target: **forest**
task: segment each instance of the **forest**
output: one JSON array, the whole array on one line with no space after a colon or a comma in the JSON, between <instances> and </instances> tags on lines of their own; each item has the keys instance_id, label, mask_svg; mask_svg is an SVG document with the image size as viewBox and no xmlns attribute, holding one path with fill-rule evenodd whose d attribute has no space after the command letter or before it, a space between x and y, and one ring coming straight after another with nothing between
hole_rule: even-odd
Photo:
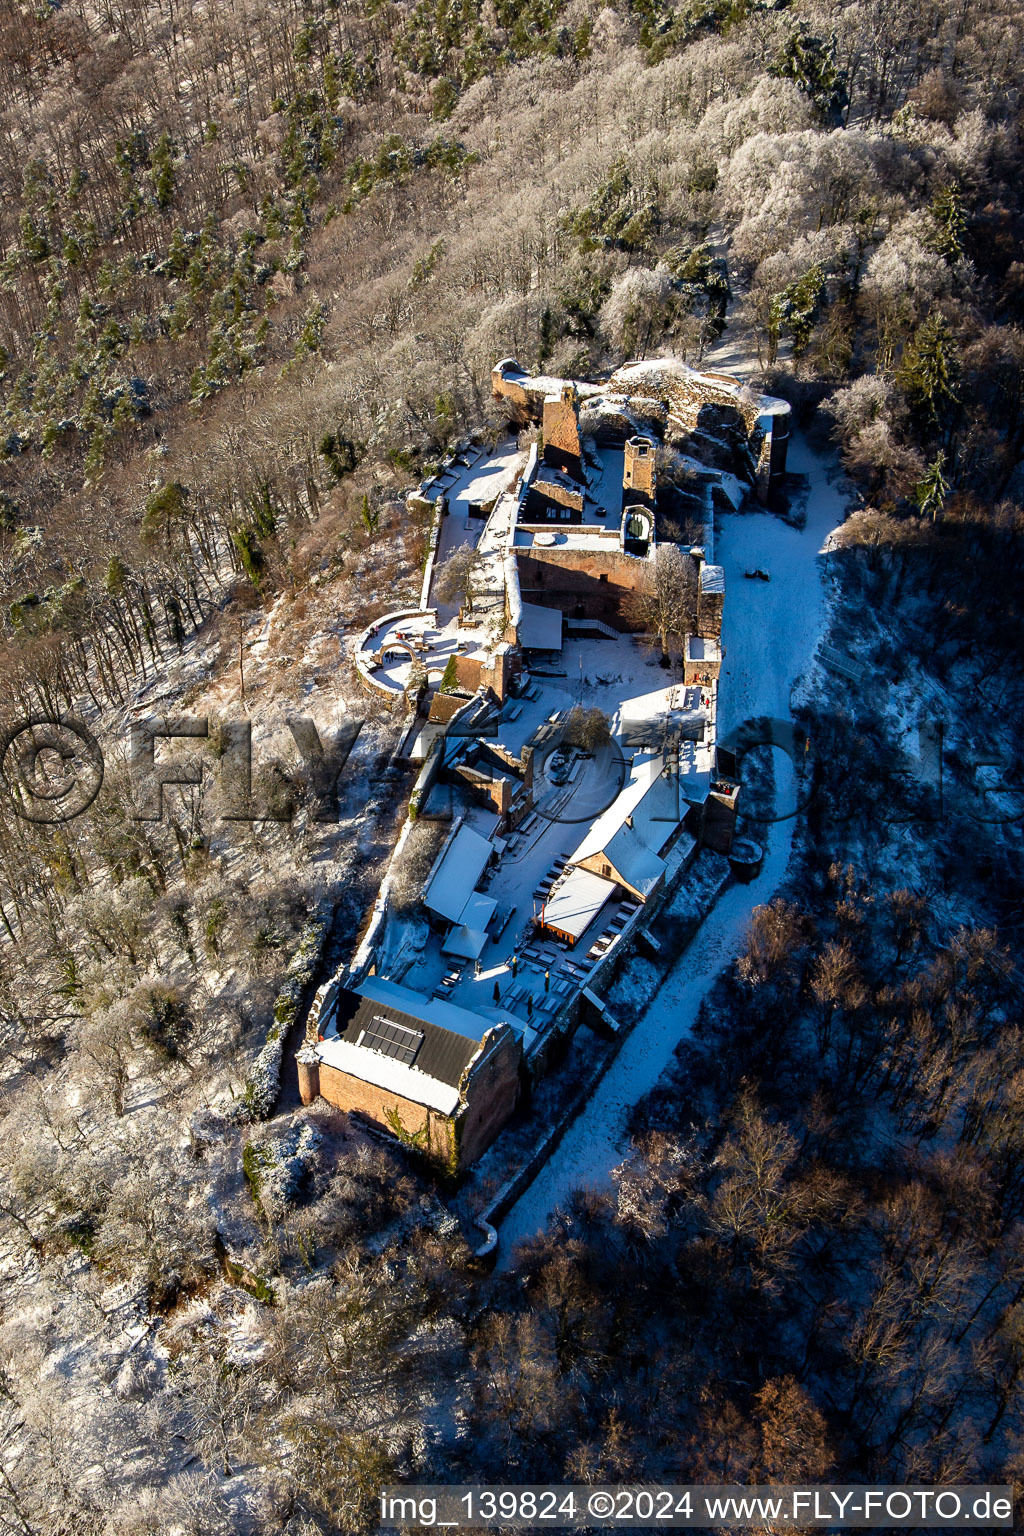
<instances>
[{"instance_id":1,"label":"forest","mask_svg":"<svg viewBox=\"0 0 1024 1536\"><path fill-rule=\"evenodd\" d=\"M1019 786L1024 678L1019 570L1024 520L1024 67L1012 0L535 0L11 0L0 16L0 720L5 730L38 713L87 719L107 759L103 786L85 814L60 825L32 824L0 795L0 1531L17 1536L370 1532L383 1481L1024 1482L1024 1094L1018 970L1024 891L1018 802L985 793L987 766ZM760 907L663 1081L636 1109L611 1192L584 1189L499 1273L482 1272L435 1182L409 1154L328 1113L300 1114L281 1055L309 978L345 953L383 873L412 780L393 762L401 724L359 696L338 651L384 602L418 593L428 533L402 499L459 442L503 433L489 370L504 355L546 372L592 377L628 358L674 354L697 366L725 335L746 352L750 383L791 401L796 426L846 475L852 505L828 564L837 591L829 636L863 667L801 696L806 797L784 889ZM217 821L203 789L170 793L162 822L137 819L128 768L128 726L142 711L204 716L211 764L242 704L261 742L252 792L279 820ZM358 729L337 820L317 819L315 779L285 726L296 710ZM906 754L904 723L942 716L950 746L940 797Z\"/></svg>"}]
</instances>

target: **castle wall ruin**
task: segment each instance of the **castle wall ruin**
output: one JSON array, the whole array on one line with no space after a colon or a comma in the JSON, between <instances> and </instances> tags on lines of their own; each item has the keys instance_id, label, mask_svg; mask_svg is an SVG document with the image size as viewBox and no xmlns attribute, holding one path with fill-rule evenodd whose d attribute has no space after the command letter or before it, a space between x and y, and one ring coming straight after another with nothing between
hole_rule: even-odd
<instances>
[{"instance_id":1,"label":"castle wall ruin","mask_svg":"<svg viewBox=\"0 0 1024 1536\"><path fill-rule=\"evenodd\" d=\"M581 404L597 396L607 402L605 414L609 421L617 411L623 421L630 398L643 402L645 413L663 414L667 404L669 417L686 431L706 430L713 436L722 417L718 414L713 425L701 419L708 406L732 419L749 460L750 475L757 498L764 503L781 488L786 471L791 412L788 402L743 388L733 376L712 371L702 373L674 360L659 362L628 364L614 372L605 385L576 390ZM520 420L543 421L547 441L547 398L554 395L552 407L563 404L565 381L528 375L513 357L497 363L491 374L493 395L509 402ZM564 426L561 410L550 419L560 434Z\"/></svg>"},{"instance_id":2,"label":"castle wall ruin","mask_svg":"<svg viewBox=\"0 0 1024 1536\"><path fill-rule=\"evenodd\" d=\"M649 507L654 507L656 488L656 463L655 446L650 438L635 436L626 441L624 451L624 492L630 492L623 500Z\"/></svg>"},{"instance_id":3,"label":"castle wall ruin","mask_svg":"<svg viewBox=\"0 0 1024 1536\"><path fill-rule=\"evenodd\" d=\"M607 548L600 550L533 547L529 552L517 551L520 588L526 600L559 609L569 617L597 619L622 632L629 632L637 627L626 621L621 610L623 597L638 587L647 568L646 561L624 553L610 543Z\"/></svg>"},{"instance_id":4,"label":"castle wall ruin","mask_svg":"<svg viewBox=\"0 0 1024 1536\"><path fill-rule=\"evenodd\" d=\"M544 461L578 480L582 472L581 447L579 429L579 395L575 385L568 382L563 384L557 395L550 395L544 399L542 410L542 428L544 440Z\"/></svg>"}]
</instances>

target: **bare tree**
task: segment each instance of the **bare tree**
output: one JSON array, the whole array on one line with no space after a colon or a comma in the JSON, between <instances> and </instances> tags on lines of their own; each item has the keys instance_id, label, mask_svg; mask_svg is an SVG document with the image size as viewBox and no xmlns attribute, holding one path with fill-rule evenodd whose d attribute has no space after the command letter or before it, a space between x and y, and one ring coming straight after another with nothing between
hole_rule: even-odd
<instances>
[{"instance_id":1,"label":"bare tree","mask_svg":"<svg viewBox=\"0 0 1024 1536\"><path fill-rule=\"evenodd\" d=\"M196 1452L207 1466L218 1468L225 1477L231 1477L236 1451L243 1443L257 1404L256 1385L251 1372L222 1355L203 1351L189 1363L183 1382L189 1421L189 1438Z\"/></svg>"},{"instance_id":2,"label":"bare tree","mask_svg":"<svg viewBox=\"0 0 1024 1536\"><path fill-rule=\"evenodd\" d=\"M672 642L680 643L695 628L697 600L697 569L692 558L675 545L661 544L656 549L653 560L647 563L637 587L623 599L623 611L630 622L640 625L657 636L660 643L663 663L668 663Z\"/></svg>"},{"instance_id":3,"label":"bare tree","mask_svg":"<svg viewBox=\"0 0 1024 1536\"><path fill-rule=\"evenodd\" d=\"M563 737L563 743L591 753L611 738L611 725L608 715L598 707L585 708L577 704L569 712Z\"/></svg>"},{"instance_id":4,"label":"bare tree","mask_svg":"<svg viewBox=\"0 0 1024 1536\"><path fill-rule=\"evenodd\" d=\"M754 908L747 933L745 951L737 962L737 969L744 980L753 986L766 984L787 964L803 938L803 927L799 910L781 898L775 898L771 903Z\"/></svg>"},{"instance_id":5,"label":"bare tree","mask_svg":"<svg viewBox=\"0 0 1024 1536\"><path fill-rule=\"evenodd\" d=\"M474 589L479 568L479 559L475 547L468 545L460 545L438 566L434 580L434 594L441 603L462 603L468 612L472 612Z\"/></svg>"},{"instance_id":6,"label":"bare tree","mask_svg":"<svg viewBox=\"0 0 1024 1536\"><path fill-rule=\"evenodd\" d=\"M126 1096L131 1078L131 1067L134 1053L131 1024L123 1004L117 1006L93 1018L83 1032L82 1050L90 1065L89 1075L105 1091L114 1115L118 1117L124 1115Z\"/></svg>"}]
</instances>

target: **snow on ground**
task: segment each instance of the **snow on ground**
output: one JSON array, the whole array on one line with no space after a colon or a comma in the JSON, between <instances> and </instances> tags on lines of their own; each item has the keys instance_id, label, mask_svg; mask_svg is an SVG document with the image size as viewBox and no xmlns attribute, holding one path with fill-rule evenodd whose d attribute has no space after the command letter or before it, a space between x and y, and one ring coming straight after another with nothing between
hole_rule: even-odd
<instances>
[{"instance_id":1,"label":"snow on ground","mask_svg":"<svg viewBox=\"0 0 1024 1536\"><path fill-rule=\"evenodd\" d=\"M792 685L808 669L825 623L826 596L819 559L831 531L842 521L846 503L832 458L818 456L798 434L791 439L787 465L790 473L807 477L806 524L801 530L760 509L722 518L718 557L727 577L723 629L724 658L719 693L719 737L751 716L772 715L789 719ZM770 583L745 579L745 570L762 569L771 577Z\"/></svg>"},{"instance_id":2,"label":"snow on ground","mask_svg":"<svg viewBox=\"0 0 1024 1536\"><path fill-rule=\"evenodd\" d=\"M469 515L470 506L493 501L512 481L525 462L526 455L519 450L514 439L505 439L489 452L474 450L468 456L470 463L457 462L428 486L425 493L430 496L445 495L448 501L448 512L442 523L437 558L438 566L460 545L478 541L483 525L482 521Z\"/></svg>"},{"instance_id":3,"label":"snow on ground","mask_svg":"<svg viewBox=\"0 0 1024 1536\"><path fill-rule=\"evenodd\" d=\"M578 775L568 782L546 779L546 754L534 764L537 812L508 840L497 866L484 876L482 888L500 907L494 936L482 952L479 973L471 963L460 967L424 927L418 943L404 944L389 933L395 918L388 916L386 974L428 995L449 970L462 970L449 995L460 1005L486 1016L493 1015L494 989L498 986L504 1017L523 1018L530 997L538 1029L550 1022L550 1013L589 970L588 950L606 930L621 903L602 908L581 935L572 955L538 934L533 921L539 907L538 891L549 891L557 862L571 858L595 819L618 800L634 748L622 741L617 748L602 748L577 763ZM671 720L692 726L706 719L699 689L668 681L649 648L624 636L616 640L566 640L552 668L533 672L528 692L509 702L494 729L495 739L514 757L539 725L571 707L580 698L605 709L617 733L647 725L657 742L660 729ZM681 744L680 773L706 783L710 754L690 741ZM483 838L492 835L496 817L475 805L467 812L473 827ZM460 870L462 902L476 883L473 868ZM454 922L458 910L446 913Z\"/></svg>"},{"instance_id":4,"label":"snow on ground","mask_svg":"<svg viewBox=\"0 0 1024 1536\"><path fill-rule=\"evenodd\" d=\"M720 733L752 716L773 715L788 720L793 687L809 668L828 613L820 555L830 532L844 517L845 500L832 460L815 454L800 436L792 437L787 468L807 481L806 525L800 530L759 509L723 517L717 550L727 575L723 638L725 657L719 691ZM693 1026L700 1004L718 973L739 951L753 907L768 901L786 878L794 824L787 819L768 829L766 858L760 876L749 886L733 885L724 893L692 942L666 976L656 997L645 1009L585 1109L538 1176L501 1224L501 1265L508 1266L515 1244L541 1231L577 1186L608 1187L612 1170L625 1157L628 1117L633 1106L653 1087L670 1062L677 1045ZM777 805L794 805L794 776L790 763L775 753ZM767 570L770 583L744 579L745 569Z\"/></svg>"}]
</instances>

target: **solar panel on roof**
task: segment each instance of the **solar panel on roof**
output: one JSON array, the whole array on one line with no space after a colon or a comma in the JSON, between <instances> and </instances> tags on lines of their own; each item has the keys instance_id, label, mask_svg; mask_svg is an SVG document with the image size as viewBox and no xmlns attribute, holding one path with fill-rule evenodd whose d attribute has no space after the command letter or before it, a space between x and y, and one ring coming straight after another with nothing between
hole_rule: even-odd
<instances>
[{"instance_id":1,"label":"solar panel on roof","mask_svg":"<svg viewBox=\"0 0 1024 1536\"><path fill-rule=\"evenodd\" d=\"M381 1015L376 1015L368 1026L362 1030L356 1044L367 1047L408 1065L412 1064L423 1041L423 1033L414 1031Z\"/></svg>"}]
</instances>

